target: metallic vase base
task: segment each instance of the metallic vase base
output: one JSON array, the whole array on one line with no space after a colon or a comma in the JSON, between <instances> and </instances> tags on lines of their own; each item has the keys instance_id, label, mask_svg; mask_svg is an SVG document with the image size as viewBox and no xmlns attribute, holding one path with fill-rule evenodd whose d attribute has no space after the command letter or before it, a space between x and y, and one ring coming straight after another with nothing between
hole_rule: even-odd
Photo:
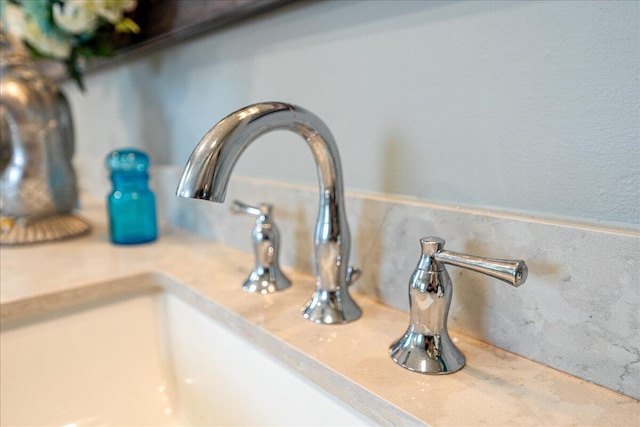
<instances>
[{"instance_id":1,"label":"metallic vase base","mask_svg":"<svg viewBox=\"0 0 640 427\"><path fill-rule=\"evenodd\" d=\"M1 222L0 245L18 245L35 244L77 237L85 234L89 232L91 228L90 224L83 219L71 214L65 215L57 215L41 218L18 218L2 217Z\"/></svg>"}]
</instances>

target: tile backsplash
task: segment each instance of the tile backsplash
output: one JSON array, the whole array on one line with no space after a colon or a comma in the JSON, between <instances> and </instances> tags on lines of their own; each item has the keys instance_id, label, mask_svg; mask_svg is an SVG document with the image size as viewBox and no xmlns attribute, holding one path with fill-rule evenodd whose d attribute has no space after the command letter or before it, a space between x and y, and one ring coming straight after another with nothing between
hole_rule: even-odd
<instances>
[{"instance_id":1,"label":"tile backsplash","mask_svg":"<svg viewBox=\"0 0 640 427\"><path fill-rule=\"evenodd\" d=\"M346 208L352 239L350 263L361 268L363 273L354 290L402 311L408 311L408 281L420 256L419 238L426 236L438 236L446 240L448 250L495 258L518 258L527 261L529 273L527 282L517 289L482 275L453 267L448 268L454 284L454 295L449 318L451 329L632 397L640 398L640 296L638 282L640 259L640 232L602 228L430 204L417 200L346 192ZM250 252L252 248L250 237L254 219L231 213L230 202L235 198L249 204L268 202L274 205L274 218L281 231L281 264L286 267L311 273L313 231L317 216L318 194L315 188L236 177L232 178L225 204L178 198L173 195L182 169L172 166L155 169L154 180L161 216L169 222L225 244Z\"/></svg>"}]
</instances>

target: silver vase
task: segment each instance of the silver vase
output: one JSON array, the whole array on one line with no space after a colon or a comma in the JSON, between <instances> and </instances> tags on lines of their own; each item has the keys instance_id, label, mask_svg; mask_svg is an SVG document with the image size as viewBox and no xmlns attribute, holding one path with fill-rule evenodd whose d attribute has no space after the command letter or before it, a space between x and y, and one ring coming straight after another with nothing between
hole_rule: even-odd
<instances>
[{"instance_id":1,"label":"silver vase","mask_svg":"<svg viewBox=\"0 0 640 427\"><path fill-rule=\"evenodd\" d=\"M0 230L0 245L10 245L45 242L78 236L88 232L90 227L87 222L73 213L78 203L78 195L76 177L71 162L74 149L74 134L69 104L57 85L40 73L30 59L22 43L9 35L0 34Z\"/></svg>"}]
</instances>

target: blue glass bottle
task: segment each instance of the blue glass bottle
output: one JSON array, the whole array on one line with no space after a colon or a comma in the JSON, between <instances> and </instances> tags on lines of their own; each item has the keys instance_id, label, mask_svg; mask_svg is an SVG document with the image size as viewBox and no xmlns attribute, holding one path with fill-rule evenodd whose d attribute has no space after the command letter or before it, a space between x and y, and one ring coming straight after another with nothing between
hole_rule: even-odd
<instances>
[{"instance_id":1,"label":"blue glass bottle","mask_svg":"<svg viewBox=\"0 0 640 427\"><path fill-rule=\"evenodd\" d=\"M122 149L110 153L106 159L106 164L111 173L111 178L113 186L112 192L107 196L109 219L109 228L111 241L116 244L136 244L154 241L157 237L156 207L155 196L148 186L149 176L147 172L149 165L149 157L141 151L133 149Z\"/></svg>"}]
</instances>

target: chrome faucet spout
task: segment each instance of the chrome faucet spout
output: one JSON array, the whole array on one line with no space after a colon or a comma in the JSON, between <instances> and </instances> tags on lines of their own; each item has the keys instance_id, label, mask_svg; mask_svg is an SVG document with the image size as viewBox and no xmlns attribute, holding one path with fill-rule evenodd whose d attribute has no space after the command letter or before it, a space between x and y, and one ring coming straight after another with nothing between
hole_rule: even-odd
<instances>
[{"instance_id":1,"label":"chrome faucet spout","mask_svg":"<svg viewBox=\"0 0 640 427\"><path fill-rule=\"evenodd\" d=\"M290 130L302 136L312 151L318 172L320 201L318 217L314 237L314 273L316 277L316 291L303 308L303 316L312 322L329 324L350 322L360 317L361 311L348 292L348 287L360 274L354 274L355 269L348 266L350 247L350 234L345 213L341 164L337 145L327 126L315 115L300 107L284 103L272 102L251 105L232 113L210 129L195 148L183 172L177 191L177 196L220 202L224 201L228 184L232 171L240 156L255 139L273 130Z\"/></svg>"}]
</instances>

